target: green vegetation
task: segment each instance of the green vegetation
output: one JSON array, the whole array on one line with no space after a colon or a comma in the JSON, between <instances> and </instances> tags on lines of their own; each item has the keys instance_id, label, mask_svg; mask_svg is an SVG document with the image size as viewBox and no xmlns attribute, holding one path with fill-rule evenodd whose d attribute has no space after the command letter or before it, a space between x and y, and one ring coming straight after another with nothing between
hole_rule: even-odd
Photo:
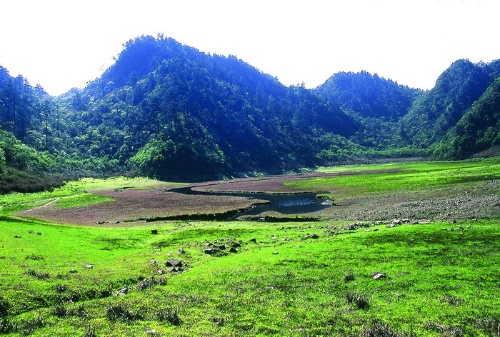
<instances>
[{"instance_id":1,"label":"green vegetation","mask_svg":"<svg viewBox=\"0 0 500 337\"><path fill-rule=\"evenodd\" d=\"M60 186L63 181L84 177L135 176L140 175L170 181L202 181L260 173L280 173L324 165L368 162L375 159L423 157L445 159L460 159L497 154L499 145L499 87L500 61L475 64L467 60L457 60L440 76L433 89L426 91L409 88L367 72L335 74L317 89L306 89L303 85L285 86L272 77L233 56L208 55L165 37L140 36L127 42L113 65L83 89L73 89L58 97L50 97L40 86L33 87L21 76L14 78L0 65L0 193L38 191Z\"/></svg>"},{"instance_id":2,"label":"green vegetation","mask_svg":"<svg viewBox=\"0 0 500 337\"><path fill-rule=\"evenodd\" d=\"M500 282L497 267L500 262L499 212L492 218L423 223L417 221L396 225L389 220L380 222L333 220L299 223L171 221L116 227L83 227L53 224L14 216L16 211L32 208L55 200L65 207L97 202L84 191L98 190L163 188L169 184L143 179L115 178L106 180L82 179L50 192L6 195L1 198L0 241L0 330L3 334L17 336L108 336L209 336L500 336L500 304L497 293ZM499 182L499 158L455 162L408 162L321 169L336 176L293 182L295 186L331 191L336 196L338 190L361 197L374 193L381 197L404 191L409 193L452 188L473 198L472 188Z\"/></svg>"},{"instance_id":3,"label":"green vegetation","mask_svg":"<svg viewBox=\"0 0 500 337\"><path fill-rule=\"evenodd\" d=\"M333 189L340 195L346 193L353 194L374 193L389 193L436 189L455 184L477 182L500 179L500 157L495 157L490 159L449 162L408 162L368 165L362 165L338 167L319 169L321 171L330 173L353 172L364 172L368 174L358 175L344 175L325 177L287 183L286 185L308 190L316 190Z\"/></svg>"}]
</instances>

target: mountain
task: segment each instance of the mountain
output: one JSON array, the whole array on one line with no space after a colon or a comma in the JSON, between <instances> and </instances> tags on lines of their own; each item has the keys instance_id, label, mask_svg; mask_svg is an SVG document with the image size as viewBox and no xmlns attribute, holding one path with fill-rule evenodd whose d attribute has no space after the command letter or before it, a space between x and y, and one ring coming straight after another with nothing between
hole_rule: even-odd
<instances>
[{"instance_id":1,"label":"mountain","mask_svg":"<svg viewBox=\"0 0 500 337\"><path fill-rule=\"evenodd\" d=\"M497 147L496 153L500 144L500 77L497 77L494 81L485 91L478 100L474 102L471 106L460 119L446 134L440 141L433 146L433 155L440 158L446 158L461 159L470 157L479 152Z\"/></svg>"},{"instance_id":2,"label":"mountain","mask_svg":"<svg viewBox=\"0 0 500 337\"><path fill-rule=\"evenodd\" d=\"M83 90L67 94L62 100L67 107L67 119L73 122L68 126L72 137L72 148L86 150L79 155L103 157L117 164L137 169L140 173L163 178L187 178L257 171L276 172L314 165L320 162L317 156L324 144L318 135L331 134L350 137L360 126L336 105L325 100L303 87L286 87L270 76L262 73L250 65L232 56L206 55L193 48L184 46L171 39L146 37L130 40L115 62L102 76Z\"/></svg>"},{"instance_id":3,"label":"mountain","mask_svg":"<svg viewBox=\"0 0 500 337\"><path fill-rule=\"evenodd\" d=\"M319 95L325 98L338 103L342 109L360 117L370 117L387 120L397 120L406 114L414 101L423 91L400 85L393 81L379 77L377 74L373 75L367 72L363 71L358 73L348 72L344 72L336 73L315 90Z\"/></svg>"},{"instance_id":4,"label":"mountain","mask_svg":"<svg viewBox=\"0 0 500 337\"><path fill-rule=\"evenodd\" d=\"M423 91L398 84L393 81L363 71L358 73L348 72L336 73L315 90L318 95L340 106L346 113L354 118L361 126L351 141L366 147L380 150L395 146L396 140L398 121L407 114L416 98L423 94Z\"/></svg>"},{"instance_id":5,"label":"mountain","mask_svg":"<svg viewBox=\"0 0 500 337\"><path fill-rule=\"evenodd\" d=\"M439 141L449 130L453 128L466 112L481 96L494 80L493 69L487 65L481 64L474 64L467 60L458 60L451 65L437 80L435 87L415 101L410 110L401 120L400 127L400 134L405 142L421 148L427 148L432 144Z\"/></svg>"},{"instance_id":6,"label":"mountain","mask_svg":"<svg viewBox=\"0 0 500 337\"><path fill-rule=\"evenodd\" d=\"M409 88L367 72L335 74L319 87L311 90L300 86L285 86L276 79L234 56L209 55L165 37L140 36L127 42L113 64L102 76L81 89L73 89L58 97L50 97L40 86L32 87L21 77L11 78L6 69L0 67L0 173L21 172L34 176L46 173L75 177L93 175L137 174L172 180L208 179L261 172L276 173L319 165L383 157L432 155L441 158L465 158L498 145L498 112L500 61L474 64L467 60L457 60L440 76L433 89L426 91Z\"/></svg>"}]
</instances>

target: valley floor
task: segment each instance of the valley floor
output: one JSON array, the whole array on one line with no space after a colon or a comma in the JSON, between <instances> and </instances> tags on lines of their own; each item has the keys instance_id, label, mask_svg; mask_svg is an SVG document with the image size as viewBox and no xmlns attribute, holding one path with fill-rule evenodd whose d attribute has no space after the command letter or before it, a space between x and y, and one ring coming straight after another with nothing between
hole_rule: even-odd
<instances>
[{"instance_id":1,"label":"valley floor","mask_svg":"<svg viewBox=\"0 0 500 337\"><path fill-rule=\"evenodd\" d=\"M264 191L272 193L316 191L336 205L319 212L296 215L268 214L279 218L281 222L251 221L197 221L185 220L144 222L164 215L221 212L249 206L254 201L230 196L187 196L173 192L175 188L188 186L140 179L117 178L106 180L84 179L46 193L4 195L0 200L0 333L14 336L396 336L500 336L500 302L498 298L500 251L500 162L498 158L457 162L420 162L325 168L307 174L242 179L198 184L193 189L217 191ZM312 221L296 222L301 217Z\"/></svg>"}]
</instances>

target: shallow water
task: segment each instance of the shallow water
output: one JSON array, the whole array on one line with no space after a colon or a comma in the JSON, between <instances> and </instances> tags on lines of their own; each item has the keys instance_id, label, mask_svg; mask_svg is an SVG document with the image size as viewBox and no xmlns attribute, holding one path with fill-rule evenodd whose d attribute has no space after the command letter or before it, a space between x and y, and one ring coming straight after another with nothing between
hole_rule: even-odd
<instances>
[{"instance_id":1,"label":"shallow water","mask_svg":"<svg viewBox=\"0 0 500 337\"><path fill-rule=\"evenodd\" d=\"M243 197L251 199L255 199L269 201L265 204L257 204L247 210L240 213L239 216L250 215L257 215L266 212L273 211L288 215L308 213L321 211L331 206L332 205L321 199L318 199L316 193L282 193L278 194L262 193L227 192L219 192L197 191L190 188L178 188L170 191L180 193L194 195L232 196L237 197Z\"/></svg>"}]
</instances>

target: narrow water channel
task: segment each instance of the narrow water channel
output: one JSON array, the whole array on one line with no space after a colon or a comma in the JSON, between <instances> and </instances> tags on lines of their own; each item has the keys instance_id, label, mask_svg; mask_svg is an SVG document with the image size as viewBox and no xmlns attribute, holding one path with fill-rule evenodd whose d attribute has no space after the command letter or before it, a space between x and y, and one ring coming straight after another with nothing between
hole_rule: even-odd
<instances>
[{"instance_id":1,"label":"narrow water channel","mask_svg":"<svg viewBox=\"0 0 500 337\"><path fill-rule=\"evenodd\" d=\"M252 215L257 215L266 212L274 211L283 214L288 215L308 213L321 211L332 206L330 202L317 198L317 193L285 193L275 194L271 193L229 192L196 191L189 187L188 187L169 190L173 192L191 195L203 195L224 196L243 197L251 199L262 200L268 201L268 203L262 204L257 204L250 208L240 213L239 216Z\"/></svg>"}]
</instances>

